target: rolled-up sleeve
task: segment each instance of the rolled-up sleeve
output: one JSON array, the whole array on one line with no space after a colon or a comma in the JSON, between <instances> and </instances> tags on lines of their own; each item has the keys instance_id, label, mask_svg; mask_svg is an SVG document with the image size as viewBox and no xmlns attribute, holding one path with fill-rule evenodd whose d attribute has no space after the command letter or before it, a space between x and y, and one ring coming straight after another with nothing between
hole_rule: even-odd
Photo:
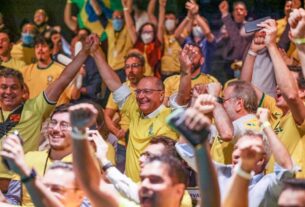
<instances>
[{"instance_id":1,"label":"rolled-up sleeve","mask_svg":"<svg viewBox=\"0 0 305 207\"><path fill-rule=\"evenodd\" d=\"M129 86L127 86L123 84L123 85L113 92L113 98L116 104L117 103L119 107L119 109L123 109L122 108L128 97L131 93L130 89L127 87Z\"/></svg>"}]
</instances>

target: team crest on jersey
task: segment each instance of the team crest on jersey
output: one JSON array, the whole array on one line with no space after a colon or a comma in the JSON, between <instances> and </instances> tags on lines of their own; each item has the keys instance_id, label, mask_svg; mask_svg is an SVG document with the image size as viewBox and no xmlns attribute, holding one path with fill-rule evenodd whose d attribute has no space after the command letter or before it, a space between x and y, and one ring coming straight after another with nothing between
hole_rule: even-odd
<instances>
[{"instance_id":1,"label":"team crest on jersey","mask_svg":"<svg viewBox=\"0 0 305 207\"><path fill-rule=\"evenodd\" d=\"M153 125L152 123L149 127L148 133L150 137L151 136L153 135Z\"/></svg>"},{"instance_id":2,"label":"team crest on jersey","mask_svg":"<svg viewBox=\"0 0 305 207\"><path fill-rule=\"evenodd\" d=\"M49 75L47 78L48 85L49 84L53 81L53 78L54 80L53 76Z\"/></svg>"}]
</instances>

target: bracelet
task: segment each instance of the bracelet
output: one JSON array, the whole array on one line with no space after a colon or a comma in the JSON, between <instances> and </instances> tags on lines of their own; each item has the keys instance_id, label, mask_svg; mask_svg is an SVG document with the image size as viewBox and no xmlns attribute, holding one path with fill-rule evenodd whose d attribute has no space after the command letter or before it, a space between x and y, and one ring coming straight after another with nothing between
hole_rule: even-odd
<instances>
[{"instance_id":1,"label":"bracelet","mask_svg":"<svg viewBox=\"0 0 305 207\"><path fill-rule=\"evenodd\" d=\"M252 178L252 174L244 171L241 167L241 163L238 163L234 168L234 172L241 177L247 180L250 180Z\"/></svg>"},{"instance_id":2,"label":"bracelet","mask_svg":"<svg viewBox=\"0 0 305 207\"><path fill-rule=\"evenodd\" d=\"M124 7L123 10L124 11L128 11L130 9L128 7Z\"/></svg>"},{"instance_id":3,"label":"bracelet","mask_svg":"<svg viewBox=\"0 0 305 207\"><path fill-rule=\"evenodd\" d=\"M298 45L305 44L305 38L294 38L293 41L296 45Z\"/></svg>"},{"instance_id":4,"label":"bracelet","mask_svg":"<svg viewBox=\"0 0 305 207\"><path fill-rule=\"evenodd\" d=\"M270 127L271 127L271 125L269 121L266 121L262 123L261 126L261 130L262 132L265 128Z\"/></svg>"},{"instance_id":5,"label":"bracelet","mask_svg":"<svg viewBox=\"0 0 305 207\"><path fill-rule=\"evenodd\" d=\"M114 166L111 164L113 163L109 162L108 163L102 166L102 170L105 172L110 168Z\"/></svg>"},{"instance_id":6,"label":"bracelet","mask_svg":"<svg viewBox=\"0 0 305 207\"><path fill-rule=\"evenodd\" d=\"M21 177L21 181L22 183L26 183L36 178L37 174L35 170L33 169L35 168L32 168L30 174L30 175L23 177Z\"/></svg>"},{"instance_id":7,"label":"bracelet","mask_svg":"<svg viewBox=\"0 0 305 207\"><path fill-rule=\"evenodd\" d=\"M258 54L250 49L249 48L248 53L249 55L255 57L258 55Z\"/></svg>"},{"instance_id":8,"label":"bracelet","mask_svg":"<svg viewBox=\"0 0 305 207\"><path fill-rule=\"evenodd\" d=\"M77 127L72 127L71 134L72 139L79 140L83 140L87 139L87 133L85 132L80 131Z\"/></svg>"}]
</instances>

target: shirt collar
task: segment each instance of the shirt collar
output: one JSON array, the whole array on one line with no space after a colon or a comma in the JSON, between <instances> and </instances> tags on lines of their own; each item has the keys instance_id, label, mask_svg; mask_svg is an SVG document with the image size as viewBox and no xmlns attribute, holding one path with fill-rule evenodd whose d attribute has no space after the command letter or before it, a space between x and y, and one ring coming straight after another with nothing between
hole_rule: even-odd
<instances>
[{"instance_id":1,"label":"shirt collar","mask_svg":"<svg viewBox=\"0 0 305 207\"><path fill-rule=\"evenodd\" d=\"M156 117L165 107L165 105L161 104L156 110L145 116L143 114L143 118L146 119L150 119Z\"/></svg>"}]
</instances>

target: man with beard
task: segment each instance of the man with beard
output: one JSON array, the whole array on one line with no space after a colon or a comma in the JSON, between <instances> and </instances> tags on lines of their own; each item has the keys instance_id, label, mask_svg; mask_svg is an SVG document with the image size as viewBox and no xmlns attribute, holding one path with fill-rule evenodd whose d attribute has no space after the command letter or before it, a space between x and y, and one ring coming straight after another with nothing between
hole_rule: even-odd
<instances>
[{"instance_id":1,"label":"man with beard","mask_svg":"<svg viewBox=\"0 0 305 207\"><path fill-rule=\"evenodd\" d=\"M104 112L105 114L105 119L107 126L110 131L118 140L116 159L117 159L117 166L123 173L125 169L126 145L126 137L128 129L129 121L126 111L119 111L118 105L114 101L112 93L108 99L108 101ZM138 83L143 77L145 61L144 57L140 53L132 52L125 57L125 72L127 80L124 84L130 88L132 92L135 90ZM120 120L118 120L119 124L115 122L114 117L116 112L120 112Z\"/></svg>"},{"instance_id":2,"label":"man with beard","mask_svg":"<svg viewBox=\"0 0 305 207\"><path fill-rule=\"evenodd\" d=\"M22 61L12 57L11 55L11 51L13 46L13 38L9 30L7 29L4 29L0 30L0 65L6 67L11 68L16 70L21 71L22 68L25 67L25 63Z\"/></svg>"},{"instance_id":3,"label":"man with beard","mask_svg":"<svg viewBox=\"0 0 305 207\"><path fill-rule=\"evenodd\" d=\"M45 88L58 78L64 69L64 66L58 63L53 61L51 57L53 45L52 41L41 36L38 36L35 41L35 54L38 62L30 65L25 68L21 71L23 73L25 84L29 87L30 99L35 97L41 93ZM63 103L67 103L72 98L72 94L77 90L73 85L68 87L58 101L57 106Z\"/></svg>"},{"instance_id":4,"label":"man with beard","mask_svg":"<svg viewBox=\"0 0 305 207\"><path fill-rule=\"evenodd\" d=\"M33 19L35 24L38 29L39 33L41 33L41 34L45 32L45 31L50 29L51 27L47 24L48 18L48 17L44 9L40 9L36 10L34 15L34 19Z\"/></svg>"},{"instance_id":5,"label":"man with beard","mask_svg":"<svg viewBox=\"0 0 305 207\"><path fill-rule=\"evenodd\" d=\"M192 47L194 51L192 56L191 59L192 68L191 73L185 75L182 71L180 75L175 75L168 78L164 81L165 89L165 94L164 103L168 105L169 97L175 93L176 92L178 92L180 81L184 78L191 79L191 85L192 89L196 84L206 84L214 82L218 82L217 79L212 76L202 73L201 72L201 65L204 64L205 58L201 52L200 48L198 45L194 44L189 44L184 46L184 48L188 48Z\"/></svg>"}]
</instances>

